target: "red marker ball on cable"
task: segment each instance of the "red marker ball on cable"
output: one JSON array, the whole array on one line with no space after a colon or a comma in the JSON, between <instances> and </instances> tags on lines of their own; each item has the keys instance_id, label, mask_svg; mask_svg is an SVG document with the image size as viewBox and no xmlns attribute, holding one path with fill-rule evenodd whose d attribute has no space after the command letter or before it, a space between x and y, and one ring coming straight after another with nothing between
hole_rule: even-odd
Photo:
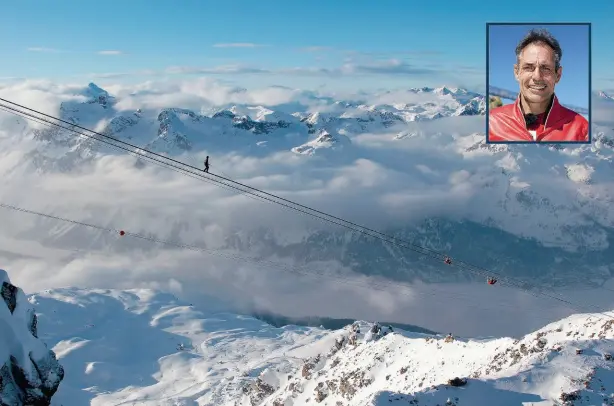
<instances>
[{"instance_id":1,"label":"red marker ball on cable","mask_svg":"<svg viewBox=\"0 0 614 406\"><path fill-rule=\"evenodd\" d=\"M122 230L120 230L119 234L121 235L119 236L124 236L125 234L126 233Z\"/></svg>"}]
</instances>

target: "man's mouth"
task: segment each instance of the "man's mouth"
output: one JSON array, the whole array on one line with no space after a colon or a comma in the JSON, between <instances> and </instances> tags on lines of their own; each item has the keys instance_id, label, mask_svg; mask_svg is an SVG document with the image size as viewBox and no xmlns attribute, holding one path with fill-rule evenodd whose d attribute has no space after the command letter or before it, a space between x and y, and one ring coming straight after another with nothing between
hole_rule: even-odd
<instances>
[{"instance_id":1,"label":"man's mouth","mask_svg":"<svg viewBox=\"0 0 614 406\"><path fill-rule=\"evenodd\" d=\"M531 88L529 89L536 91L542 91L546 89L546 85L532 85L528 87Z\"/></svg>"}]
</instances>

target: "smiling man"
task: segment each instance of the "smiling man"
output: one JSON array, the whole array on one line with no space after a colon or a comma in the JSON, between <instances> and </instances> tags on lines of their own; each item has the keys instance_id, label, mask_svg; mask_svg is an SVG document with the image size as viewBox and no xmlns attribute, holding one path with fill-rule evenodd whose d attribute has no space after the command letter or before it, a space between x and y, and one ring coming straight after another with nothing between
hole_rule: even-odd
<instances>
[{"instance_id":1,"label":"smiling man","mask_svg":"<svg viewBox=\"0 0 614 406\"><path fill-rule=\"evenodd\" d=\"M514 75L519 84L520 93L514 103L490 110L488 141L496 142L589 142L589 122L579 114L562 106L555 94L555 86L561 79L563 69L561 65L562 51L558 42L547 30L531 30L515 49L517 62L514 66Z\"/></svg>"}]
</instances>

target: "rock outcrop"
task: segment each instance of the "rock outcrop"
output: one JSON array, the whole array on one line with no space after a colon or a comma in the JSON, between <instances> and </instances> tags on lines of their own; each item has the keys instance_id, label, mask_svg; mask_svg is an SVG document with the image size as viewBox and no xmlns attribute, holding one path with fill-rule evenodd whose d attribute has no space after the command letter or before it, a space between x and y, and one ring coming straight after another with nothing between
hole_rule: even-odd
<instances>
[{"instance_id":1,"label":"rock outcrop","mask_svg":"<svg viewBox=\"0 0 614 406\"><path fill-rule=\"evenodd\" d=\"M57 360L54 352L48 349L44 343L38 339L37 324L37 316L23 291L11 283L6 272L0 268L0 406L42 406L49 405L64 376L64 370Z\"/></svg>"}]
</instances>

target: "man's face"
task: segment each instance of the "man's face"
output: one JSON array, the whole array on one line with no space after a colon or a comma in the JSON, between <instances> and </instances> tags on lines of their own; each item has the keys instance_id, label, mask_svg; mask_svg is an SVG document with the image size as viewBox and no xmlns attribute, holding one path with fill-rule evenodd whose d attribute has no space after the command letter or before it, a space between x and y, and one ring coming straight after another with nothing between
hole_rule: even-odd
<instances>
[{"instance_id":1,"label":"man's face","mask_svg":"<svg viewBox=\"0 0 614 406\"><path fill-rule=\"evenodd\" d=\"M528 102L535 103L539 103L549 101L554 92L555 86L560 80L562 73L562 66L555 70L555 56L554 52L547 44L535 43L525 47L519 57L518 64L514 65L515 76L520 86L520 92Z\"/></svg>"}]
</instances>

